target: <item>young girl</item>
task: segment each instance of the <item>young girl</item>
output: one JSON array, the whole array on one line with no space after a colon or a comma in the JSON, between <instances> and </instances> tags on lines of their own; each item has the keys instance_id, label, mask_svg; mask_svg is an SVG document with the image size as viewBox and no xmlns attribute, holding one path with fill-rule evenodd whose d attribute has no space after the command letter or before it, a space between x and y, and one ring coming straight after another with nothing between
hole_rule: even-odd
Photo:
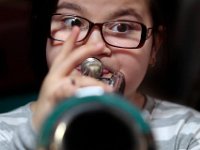
<instances>
[{"instance_id":1,"label":"young girl","mask_svg":"<svg viewBox=\"0 0 200 150\"><path fill-rule=\"evenodd\" d=\"M15 132L12 128L12 124L8 121L5 126L1 127L1 149L7 149L7 146L11 146L15 149L34 149L36 135L48 114L53 111L54 107L62 100L72 96L78 88L96 85L101 87L107 92L113 92L114 88L100 81L88 76L83 76L80 70L80 64L88 58L93 57L99 59L104 65L102 77L109 77L115 72L120 72L124 75L125 83L124 96L142 111L145 119L149 121L151 126L158 149L164 150L181 149L200 149L199 139L200 135L199 130L200 130L199 123L200 115L195 111L185 107L156 99L149 96L141 92L139 88L147 72L148 68L154 66L156 62L156 56L161 45L163 28L160 23L159 14L155 0L68 0L59 0L56 7L55 11L51 12L50 32L47 41L46 56L49 68L49 71L44 80L37 101L2 116L7 117L16 116L16 118L12 118L12 122L21 127L16 127Z\"/></svg>"}]
</instances>

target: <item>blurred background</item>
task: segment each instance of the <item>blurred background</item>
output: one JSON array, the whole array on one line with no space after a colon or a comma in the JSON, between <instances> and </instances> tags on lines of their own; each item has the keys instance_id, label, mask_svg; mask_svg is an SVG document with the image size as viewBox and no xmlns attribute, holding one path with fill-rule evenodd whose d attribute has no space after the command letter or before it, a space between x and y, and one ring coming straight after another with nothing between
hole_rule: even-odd
<instances>
[{"instance_id":1,"label":"blurred background","mask_svg":"<svg viewBox=\"0 0 200 150\"><path fill-rule=\"evenodd\" d=\"M43 78L47 71L47 68L45 58L45 25L41 16L43 15L46 7L44 3L46 1L32 0L1 0L0 3L0 112L4 112L36 99ZM190 106L200 111L200 78L199 80L200 72L200 44L199 46L200 40L200 14L198 11L200 7L198 0L165 0L163 1L159 1L162 12L164 16L164 22L166 26L167 33L166 40L161 59L165 62L161 67L157 67L154 75L150 77L150 81L153 86L149 89L155 96L170 100Z\"/></svg>"},{"instance_id":2,"label":"blurred background","mask_svg":"<svg viewBox=\"0 0 200 150\"><path fill-rule=\"evenodd\" d=\"M39 8L36 7L37 0L34 2L31 0L1 0L0 3L0 107L0 112L3 112L24 104L29 101L33 100L37 97L37 93L44 75L46 72L46 63L44 59L42 61L42 57L45 58L44 50L40 47L44 46L44 41L41 40L41 36L39 34L43 35L42 28L41 29L36 26L33 28L36 13L39 13L42 8L42 1ZM36 9L34 9L38 11L33 11L33 6ZM38 37L37 39L33 38L37 35Z\"/></svg>"},{"instance_id":3,"label":"blurred background","mask_svg":"<svg viewBox=\"0 0 200 150\"><path fill-rule=\"evenodd\" d=\"M30 56L31 26L31 1L26 1L20 0L16 1L12 0L5 0L0 2L0 59L0 84L1 96L6 96L12 94L17 94L21 92L27 92L31 91L34 84L35 77L33 71L31 67L31 63L29 58Z\"/></svg>"}]
</instances>

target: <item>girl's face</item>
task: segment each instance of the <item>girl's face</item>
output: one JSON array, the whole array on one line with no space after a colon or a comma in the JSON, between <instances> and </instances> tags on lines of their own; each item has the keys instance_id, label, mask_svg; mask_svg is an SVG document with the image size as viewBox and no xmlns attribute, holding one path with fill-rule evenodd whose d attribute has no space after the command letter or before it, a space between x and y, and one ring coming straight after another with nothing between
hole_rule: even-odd
<instances>
[{"instance_id":1,"label":"girl's face","mask_svg":"<svg viewBox=\"0 0 200 150\"><path fill-rule=\"evenodd\" d=\"M153 41L152 36L146 40L144 46L140 48L136 49L132 49L118 48L106 45L103 40L100 31L98 27L94 27L86 41L85 41L78 45L75 45L78 47L92 43L103 43L105 44L104 51L100 54L96 56L90 56L99 58L106 67L112 69L110 70L119 71L123 73L126 81L125 96L131 99L135 96L138 87L142 81L146 73L148 66L153 60L156 54L156 51L152 45ZM148 28L153 26L147 0L59 0L58 5L56 12L57 13L80 16L86 18L91 21L95 23L101 23L109 21L119 20L124 20L141 22ZM59 52L63 44L53 44L52 40L48 38L47 47L47 61L50 68L52 63ZM75 72L79 72L75 68Z\"/></svg>"}]
</instances>

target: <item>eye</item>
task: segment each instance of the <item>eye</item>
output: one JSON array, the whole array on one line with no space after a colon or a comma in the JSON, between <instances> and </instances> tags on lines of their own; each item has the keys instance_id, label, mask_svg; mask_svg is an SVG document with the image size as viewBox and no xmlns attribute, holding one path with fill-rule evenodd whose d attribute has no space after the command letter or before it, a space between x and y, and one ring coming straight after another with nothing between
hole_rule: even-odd
<instances>
[{"instance_id":1,"label":"eye","mask_svg":"<svg viewBox=\"0 0 200 150\"><path fill-rule=\"evenodd\" d=\"M133 29L134 28L130 25L125 23L116 23L118 24L114 24L112 28L112 31L117 32L128 32L128 31Z\"/></svg>"},{"instance_id":2,"label":"eye","mask_svg":"<svg viewBox=\"0 0 200 150\"><path fill-rule=\"evenodd\" d=\"M126 33L136 31L141 29L140 25L136 23L132 22L111 22L113 23L109 24L109 30L113 31L111 32Z\"/></svg>"},{"instance_id":3,"label":"eye","mask_svg":"<svg viewBox=\"0 0 200 150\"><path fill-rule=\"evenodd\" d=\"M81 19L73 17L67 17L62 19L65 25L69 27L78 26L78 27L82 27L84 25Z\"/></svg>"},{"instance_id":4,"label":"eye","mask_svg":"<svg viewBox=\"0 0 200 150\"><path fill-rule=\"evenodd\" d=\"M129 28L131 27L126 24L121 23L117 25L114 29L117 31L122 32L126 32L128 29L129 31Z\"/></svg>"}]
</instances>

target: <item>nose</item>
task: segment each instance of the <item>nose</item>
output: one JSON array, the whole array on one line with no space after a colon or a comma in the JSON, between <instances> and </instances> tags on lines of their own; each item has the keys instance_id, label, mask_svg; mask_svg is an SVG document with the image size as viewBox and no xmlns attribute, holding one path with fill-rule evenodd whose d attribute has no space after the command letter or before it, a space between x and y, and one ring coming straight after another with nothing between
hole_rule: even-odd
<instances>
[{"instance_id":1,"label":"nose","mask_svg":"<svg viewBox=\"0 0 200 150\"><path fill-rule=\"evenodd\" d=\"M86 42L90 44L96 44L101 43L105 45L103 49L101 54L103 55L107 55L110 56L111 54L111 50L107 45L106 47L106 43L105 43L101 34L101 32L99 28L98 27L94 27L91 31L89 36L88 37L87 41Z\"/></svg>"}]
</instances>

